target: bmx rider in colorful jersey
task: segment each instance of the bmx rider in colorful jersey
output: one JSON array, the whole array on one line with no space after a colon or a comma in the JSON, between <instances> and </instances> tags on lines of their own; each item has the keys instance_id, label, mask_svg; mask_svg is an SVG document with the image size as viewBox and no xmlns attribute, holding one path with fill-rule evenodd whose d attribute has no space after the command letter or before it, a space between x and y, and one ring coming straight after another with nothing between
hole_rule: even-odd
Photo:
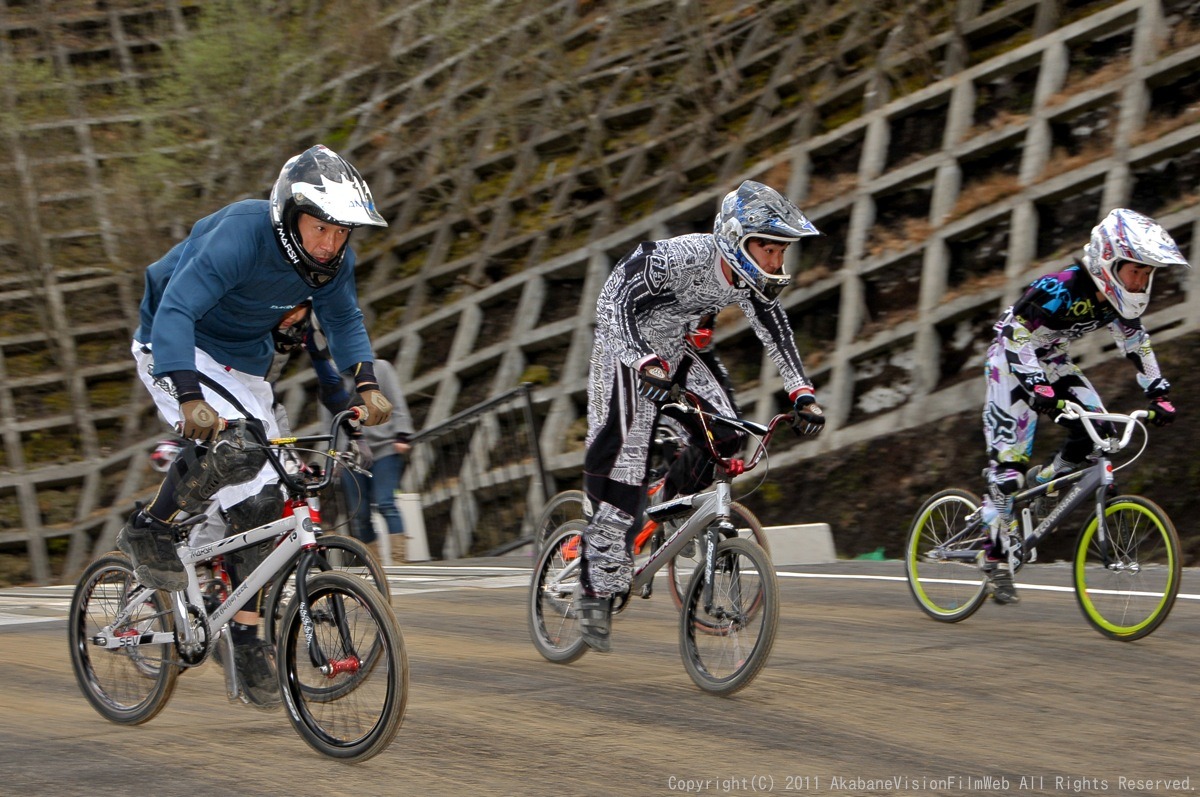
<instances>
[{"instance_id":1,"label":"bmx rider in colorful jersey","mask_svg":"<svg viewBox=\"0 0 1200 797\"><path fill-rule=\"evenodd\" d=\"M1150 402L1151 422L1159 426L1173 422L1176 411L1169 398L1170 384L1161 372L1141 317L1148 305L1155 272L1175 266L1190 267L1172 237L1153 219L1131 210L1120 208L1112 210L1093 230L1080 260L1063 270L1037 278L1000 318L985 361L986 395L983 420L989 463L983 508L991 542L979 565L991 581L995 601L1009 604L1018 600L1007 558L1010 536L1019 532L1013 514L1013 495L1026 486L1044 483L1084 466L1093 444L1080 422L1062 421L1069 435L1054 460L1044 467L1028 468L1039 414L1054 414L1067 399L1093 411L1104 412L1100 396L1069 355L1070 342L1107 325L1120 351L1137 369L1136 379Z\"/></svg>"}]
</instances>

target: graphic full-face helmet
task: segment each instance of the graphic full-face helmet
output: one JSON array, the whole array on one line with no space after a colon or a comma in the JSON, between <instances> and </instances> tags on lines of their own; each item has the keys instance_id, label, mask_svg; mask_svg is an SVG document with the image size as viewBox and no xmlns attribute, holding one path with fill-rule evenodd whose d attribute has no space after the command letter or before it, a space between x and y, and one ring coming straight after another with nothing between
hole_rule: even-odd
<instances>
[{"instance_id":1,"label":"graphic full-face helmet","mask_svg":"<svg viewBox=\"0 0 1200 797\"><path fill-rule=\"evenodd\" d=\"M748 180L725 196L714 222L714 235L720 253L733 270L739 286L749 288L766 301L774 301L791 280L784 267L778 274L768 273L751 257L746 247L748 241L753 238L790 243L806 236L820 235L819 231L794 204L774 189L761 183Z\"/></svg>"},{"instance_id":2,"label":"graphic full-face helmet","mask_svg":"<svg viewBox=\"0 0 1200 797\"><path fill-rule=\"evenodd\" d=\"M300 214L307 214L327 223L353 228L366 225L386 227L387 223L378 212L369 188L357 170L347 161L323 145L315 145L285 163L273 187L270 198L270 215L281 251L308 285L314 289L334 278L344 259L346 244L329 261L322 263L305 250L298 227Z\"/></svg>"},{"instance_id":3,"label":"graphic full-face helmet","mask_svg":"<svg viewBox=\"0 0 1200 797\"><path fill-rule=\"evenodd\" d=\"M1084 248L1082 262L1099 289L1122 317L1131 320L1139 318L1148 306L1154 273L1160 268L1178 265L1191 268L1168 232L1152 219L1140 213L1119 207L1111 211L1102 222L1093 229L1089 243ZM1128 262L1144 264L1153 267L1143 292L1134 292L1125 287L1118 274L1121 266Z\"/></svg>"}]
</instances>

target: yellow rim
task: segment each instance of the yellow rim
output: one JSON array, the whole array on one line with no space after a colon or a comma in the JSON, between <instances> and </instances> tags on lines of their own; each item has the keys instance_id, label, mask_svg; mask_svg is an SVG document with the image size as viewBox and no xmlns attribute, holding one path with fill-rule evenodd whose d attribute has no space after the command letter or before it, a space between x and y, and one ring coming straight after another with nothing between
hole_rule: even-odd
<instances>
[{"instance_id":1,"label":"yellow rim","mask_svg":"<svg viewBox=\"0 0 1200 797\"><path fill-rule=\"evenodd\" d=\"M1098 528L1097 520L1093 518L1085 531L1076 552L1074 567L1074 576L1076 591L1082 606L1087 615L1096 625L1117 636L1127 636L1137 633L1156 621L1166 605L1172 593L1176 576L1174 552L1171 545L1166 546L1168 577L1161 599L1145 619L1134 625L1118 625L1109 621L1101 615L1092 600L1086 585L1084 575L1091 542ZM1108 505L1105 511L1105 518L1110 517L1117 512L1132 509L1149 518L1162 539L1169 540L1169 535L1153 511L1135 502L1122 501Z\"/></svg>"}]
</instances>

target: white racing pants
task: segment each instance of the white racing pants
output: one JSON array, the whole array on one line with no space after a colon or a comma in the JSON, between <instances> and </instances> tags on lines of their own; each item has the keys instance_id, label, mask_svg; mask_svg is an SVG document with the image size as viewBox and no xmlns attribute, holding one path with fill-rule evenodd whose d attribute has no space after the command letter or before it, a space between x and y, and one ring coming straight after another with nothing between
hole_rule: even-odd
<instances>
[{"instance_id":1,"label":"white racing pants","mask_svg":"<svg viewBox=\"0 0 1200 797\"><path fill-rule=\"evenodd\" d=\"M195 359L197 371L220 386L240 404L240 409L216 391L204 388L204 399L227 421L249 416L261 422L269 439L279 437L279 431L273 407L273 388L264 378L238 371L220 364L200 349L195 349ZM181 417L175 386L167 376L153 376L154 362L150 345L133 341L132 352L137 364L138 374L154 401L160 415L173 430L177 432ZM215 497L222 509L227 509L261 492L263 488L278 481L278 476L268 462L254 478L244 483L224 487L217 491Z\"/></svg>"}]
</instances>

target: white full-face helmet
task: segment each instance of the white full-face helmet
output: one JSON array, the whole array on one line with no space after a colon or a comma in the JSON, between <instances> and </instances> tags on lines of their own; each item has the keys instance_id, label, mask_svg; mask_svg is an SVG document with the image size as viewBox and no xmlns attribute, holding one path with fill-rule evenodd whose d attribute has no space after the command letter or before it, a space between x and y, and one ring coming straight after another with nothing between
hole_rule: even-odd
<instances>
[{"instance_id":1,"label":"white full-face helmet","mask_svg":"<svg viewBox=\"0 0 1200 797\"><path fill-rule=\"evenodd\" d=\"M1131 320L1141 317L1148 306L1154 272L1159 269L1178 265L1191 268L1176 243L1163 227L1147 216L1129 209L1119 208L1111 211L1100 224L1093 229L1089 243L1084 248L1082 262L1100 290L1123 318ZM1119 267L1126 262L1140 263L1153 267L1144 292L1134 292L1127 289L1118 276Z\"/></svg>"},{"instance_id":2,"label":"white full-face helmet","mask_svg":"<svg viewBox=\"0 0 1200 797\"><path fill-rule=\"evenodd\" d=\"M765 301L773 301L792 279L783 268L778 274L771 274L763 270L748 253L746 245L750 239L755 238L791 243L807 236L820 235L819 231L794 204L774 189L761 183L748 180L725 196L714 222L714 236L721 255L732 268L738 281L757 294Z\"/></svg>"},{"instance_id":3,"label":"white full-face helmet","mask_svg":"<svg viewBox=\"0 0 1200 797\"><path fill-rule=\"evenodd\" d=\"M377 211L370 189L353 165L323 145L315 145L286 162L272 190L270 198L270 215L282 253L311 288L320 287L335 276L344 259L346 245L328 262L323 263L313 257L304 249L298 227L299 216L303 213L336 225L353 228L366 225L386 227L387 223Z\"/></svg>"}]
</instances>

